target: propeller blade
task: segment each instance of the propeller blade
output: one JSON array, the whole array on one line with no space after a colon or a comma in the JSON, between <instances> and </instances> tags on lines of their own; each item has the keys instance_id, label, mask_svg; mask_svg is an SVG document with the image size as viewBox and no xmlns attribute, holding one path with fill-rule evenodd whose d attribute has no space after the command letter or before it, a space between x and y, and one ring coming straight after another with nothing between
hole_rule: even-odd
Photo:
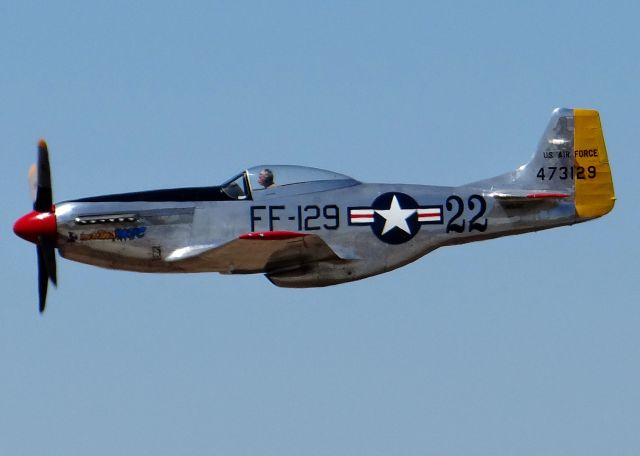
<instances>
[{"instance_id":1,"label":"propeller blade","mask_svg":"<svg viewBox=\"0 0 640 456\"><path fill-rule=\"evenodd\" d=\"M45 236L41 236L39 239L40 244L43 248L43 255L47 272L47 275L49 279L54 286L57 286L57 273L55 251L55 242L49 238Z\"/></svg>"},{"instance_id":2,"label":"propeller blade","mask_svg":"<svg viewBox=\"0 0 640 456\"><path fill-rule=\"evenodd\" d=\"M38 154L37 165L33 165L29 171L29 182L34 198L33 211L18 219L14 225L14 231L19 237L36 244L37 252L39 309L41 314L45 310L49 282L57 286L56 248L58 235L55 209L53 205L50 166L47 143L41 139L38 144Z\"/></svg>"},{"instance_id":3,"label":"propeller blade","mask_svg":"<svg viewBox=\"0 0 640 456\"><path fill-rule=\"evenodd\" d=\"M37 177L37 168L36 164L32 164L29 169L28 176L29 187L31 199L34 203L37 196L37 184L38 186Z\"/></svg>"},{"instance_id":4,"label":"propeller blade","mask_svg":"<svg viewBox=\"0 0 640 456\"><path fill-rule=\"evenodd\" d=\"M37 180L37 187L36 198L33 207L35 211L42 212L46 212L51 211L53 203L52 197L51 178L48 150L47 144L44 140L40 140L38 146Z\"/></svg>"},{"instance_id":5,"label":"propeller blade","mask_svg":"<svg viewBox=\"0 0 640 456\"><path fill-rule=\"evenodd\" d=\"M48 277L46 265L46 261L43 254L44 249L41 245L37 245L38 269L38 281L39 303L39 312L41 313L45 310L47 293L48 283Z\"/></svg>"},{"instance_id":6,"label":"propeller blade","mask_svg":"<svg viewBox=\"0 0 640 456\"><path fill-rule=\"evenodd\" d=\"M48 285L49 280L55 286L57 286L57 272L55 254L55 245L53 241L44 236L39 236L38 239L37 249L38 261L38 277L39 299L39 309L41 313L45 310Z\"/></svg>"}]
</instances>

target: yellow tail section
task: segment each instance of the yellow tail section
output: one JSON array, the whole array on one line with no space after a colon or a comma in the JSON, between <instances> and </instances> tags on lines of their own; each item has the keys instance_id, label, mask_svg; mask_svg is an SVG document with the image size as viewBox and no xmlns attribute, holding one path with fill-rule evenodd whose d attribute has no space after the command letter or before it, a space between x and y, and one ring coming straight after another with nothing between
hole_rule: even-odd
<instances>
[{"instance_id":1,"label":"yellow tail section","mask_svg":"<svg viewBox=\"0 0 640 456\"><path fill-rule=\"evenodd\" d=\"M612 176L610 168L599 115L597 111L593 110L574 109L574 153L575 175L575 195L576 217L586 219L599 217L608 213L614 207L615 197Z\"/></svg>"}]
</instances>

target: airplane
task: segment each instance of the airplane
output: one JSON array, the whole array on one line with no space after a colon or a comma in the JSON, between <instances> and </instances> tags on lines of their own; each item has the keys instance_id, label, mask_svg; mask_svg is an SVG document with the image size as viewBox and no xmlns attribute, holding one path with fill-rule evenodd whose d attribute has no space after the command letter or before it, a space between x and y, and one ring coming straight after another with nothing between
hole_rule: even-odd
<instances>
[{"instance_id":1,"label":"airplane","mask_svg":"<svg viewBox=\"0 0 640 456\"><path fill-rule=\"evenodd\" d=\"M55 249L64 258L104 268L153 273L219 272L225 274L264 274L275 286L303 288L334 285L385 273L412 262L437 248L585 222L607 214L614 207L615 195L599 114L596 110L556 108L530 161L512 172L460 186L447 187L405 184L367 184L342 174L314 168L286 165L252 166L218 186L166 189L89 197L53 204L48 148L44 140L39 141L37 165L29 172L35 199L32 211L15 221L14 233L37 246L39 311L45 311L48 283L57 284Z\"/></svg>"}]
</instances>

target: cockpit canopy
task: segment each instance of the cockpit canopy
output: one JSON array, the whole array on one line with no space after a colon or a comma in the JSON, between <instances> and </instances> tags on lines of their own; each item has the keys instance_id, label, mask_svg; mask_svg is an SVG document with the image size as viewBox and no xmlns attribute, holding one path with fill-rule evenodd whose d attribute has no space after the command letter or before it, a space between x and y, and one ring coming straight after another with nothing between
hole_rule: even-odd
<instances>
[{"instance_id":1,"label":"cockpit canopy","mask_svg":"<svg viewBox=\"0 0 640 456\"><path fill-rule=\"evenodd\" d=\"M222 191L229 197L236 200L259 199L274 195L283 196L323 191L356 185L360 182L348 176L330 171L308 167L288 165L264 165L252 167L235 176L222 185Z\"/></svg>"}]
</instances>

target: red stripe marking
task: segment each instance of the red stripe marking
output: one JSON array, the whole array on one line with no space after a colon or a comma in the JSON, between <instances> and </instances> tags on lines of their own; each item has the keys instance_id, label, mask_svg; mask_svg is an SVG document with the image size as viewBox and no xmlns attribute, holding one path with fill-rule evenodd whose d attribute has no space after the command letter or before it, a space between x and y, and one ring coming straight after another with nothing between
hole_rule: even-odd
<instances>
[{"instance_id":1,"label":"red stripe marking","mask_svg":"<svg viewBox=\"0 0 640 456\"><path fill-rule=\"evenodd\" d=\"M374 217L374 214L372 213L370 214L351 214L350 216L352 219L357 218L370 218Z\"/></svg>"},{"instance_id":2,"label":"red stripe marking","mask_svg":"<svg viewBox=\"0 0 640 456\"><path fill-rule=\"evenodd\" d=\"M527 198L535 199L550 198L566 198L570 196L569 194L559 193L533 193L527 195Z\"/></svg>"},{"instance_id":3,"label":"red stripe marking","mask_svg":"<svg viewBox=\"0 0 640 456\"><path fill-rule=\"evenodd\" d=\"M266 240L283 240L290 239L307 236L309 234L289 231L269 231L267 232L254 232L243 234L238 237L241 239Z\"/></svg>"}]
</instances>

